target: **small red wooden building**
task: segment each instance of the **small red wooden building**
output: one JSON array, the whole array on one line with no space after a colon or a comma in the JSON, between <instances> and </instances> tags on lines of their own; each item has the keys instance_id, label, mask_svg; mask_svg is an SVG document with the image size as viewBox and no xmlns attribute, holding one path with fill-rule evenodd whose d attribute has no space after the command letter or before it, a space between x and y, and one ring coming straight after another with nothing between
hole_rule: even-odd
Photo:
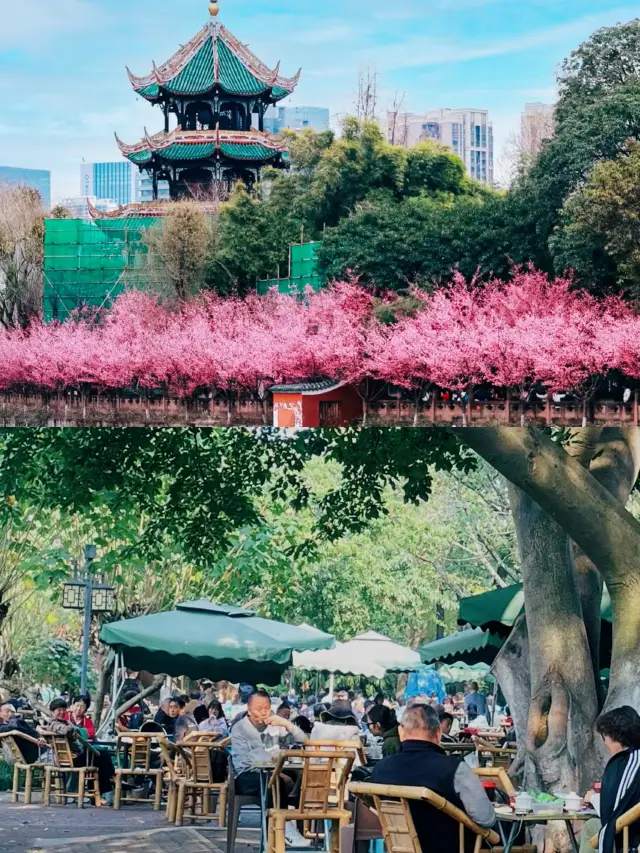
<instances>
[{"instance_id":1,"label":"small red wooden building","mask_svg":"<svg viewBox=\"0 0 640 853\"><path fill-rule=\"evenodd\" d=\"M362 402L354 387L345 383L337 383L331 380L326 381L274 386L270 389L273 399L274 427L283 428L345 427L362 418Z\"/></svg>"}]
</instances>

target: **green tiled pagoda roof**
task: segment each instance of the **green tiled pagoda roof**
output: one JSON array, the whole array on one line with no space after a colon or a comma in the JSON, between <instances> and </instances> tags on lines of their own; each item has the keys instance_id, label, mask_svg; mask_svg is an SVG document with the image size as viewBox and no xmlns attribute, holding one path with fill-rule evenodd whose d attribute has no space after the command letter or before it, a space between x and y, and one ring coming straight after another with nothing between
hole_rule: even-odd
<instances>
[{"instance_id":1,"label":"green tiled pagoda roof","mask_svg":"<svg viewBox=\"0 0 640 853\"><path fill-rule=\"evenodd\" d=\"M154 65L153 73L146 78L138 78L129 72L129 77L136 92L151 101L157 101L162 97L163 91L178 96L195 97L207 94L218 88L229 95L242 96L266 95L271 101L279 100L291 94L298 81L299 75L290 79L279 76L279 67L271 71L224 27L214 24L209 24L188 43L183 47L166 63L158 68Z\"/></svg>"},{"instance_id":2,"label":"green tiled pagoda roof","mask_svg":"<svg viewBox=\"0 0 640 853\"><path fill-rule=\"evenodd\" d=\"M215 152L216 147L214 143L192 144L186 144L176 143L157 151L158 156L166 160L184 161L187 160L200 160L210 158Z\"/></svg>"},{"instance_id":3,"label":"green tiled pagoda roof","mask_svg":"<svg viewBox=\"0 0 640 853\"><path fill-rule=\"evenodd\" d=\"M271 159L280 152L278 152L264 146L257 144L246 145L242 144L222 143L221 148L222 153L228 157L239 160L243 159L250 160L262 160Z\"/></svg>"},{"instance_id":4,"label":"green tiled pagoda roof","mask_svg":"<svg viewBox=\"0 0 640 853\"><path fill-rule=\"evenodd\" d=\"M121 150L125 157L138 166L144 166L152 162L154 156L161 160L172 162L193 162L211 160L218 150L222 156L230 159L249 161L268 161L280 156L284 157L286 150L267 134L237 132L228 134L226 138L218 133L195 132L197 139L189 139L190 132L174 133L169 135L159 134L153 137L148 137L136 146L126 146L118 140Z\"/></svg>"},{"instance_id":5,"label":"green tiled pagoda roof","mask_svg":"<svg viewBox=\"0 0 640 853\"><path fill-rule=\"evenodd\" d=\"M151 161L152 155L150 151L146 150L147 151L142 151L129 155L128 159L132 162L137 165L142 165L147 162Z\"/></svg>"},{"instance_id":6,"label":"green tiled pagoda roof","mask_svg":"<svg viewBox=\"0 0 640 853\"><path fill-rule=\"evenodd\" d=\"M149 99L157 98L160 94L160 88L158 84L153 83L146 86L136 89L137 94Z\"/></svg>"}]
</instances>

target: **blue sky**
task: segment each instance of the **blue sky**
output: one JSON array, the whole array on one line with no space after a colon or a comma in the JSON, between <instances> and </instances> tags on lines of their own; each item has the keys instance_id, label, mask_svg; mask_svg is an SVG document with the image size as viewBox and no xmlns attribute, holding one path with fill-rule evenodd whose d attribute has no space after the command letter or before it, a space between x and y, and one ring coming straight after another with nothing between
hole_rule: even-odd
<instances>
[{"instance_id":1,"label":"blue sky","mask_svg":"<svg viewBox=\"0 0 640 853\"><path fill-rule=\"evenodd\" d=\"M599 27L640 16L640 3L617 3L613 0L322 0L221 0L220 20L271 67L281 60L281 72L288 76L302 66L304 76L290 103L328 106L335 117L352 109L359 70L375 63L380 77L380 102L383 109L392 104L395 92L406 92L406 106L412 110L465 106L489 109L494 122L498 158L508 134L516 130L525 101L554 100L556 72L564 56ZM145 125L151 133L161 129L161 113L133 94L123 66L142 76L150 71L152 61L163 62L209 19L205 0L0 0L0 164L52 169L54 199L79 193L79 162L120 158L112 136L115 130L127 143L139 140Z\"/></svg>"}]
</instances>

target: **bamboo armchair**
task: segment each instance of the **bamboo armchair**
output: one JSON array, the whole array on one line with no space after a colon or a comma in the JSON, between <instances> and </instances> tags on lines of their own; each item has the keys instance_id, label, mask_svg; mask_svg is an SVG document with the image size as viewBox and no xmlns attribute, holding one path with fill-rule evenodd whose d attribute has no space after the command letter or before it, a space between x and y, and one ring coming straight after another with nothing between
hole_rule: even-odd
<instances>
[{"instance_id":1,"label":"bamboo armchair","mask_svg":"<svg viewBox=\"0 0 640 853\"><path fill-rule=\"evenodd\" d=\"M153 740L160 743L167 738L159 733L151 733L131 732L126 735L119 735L117 741L117 755L124 757L125 766L118 767L115 772L115 783L113 809L120 809L122 802L152 803L155 811L160 810L162 798L162 787L164 772L162 766L152 767L152 760L156 757L152 750ZM123 779L127 777L140 777L153 779L155 789L153 799L149 798L145 799L123 796L122 789Z\"/></svg>"},{"instance_id":2,"label":"bamboo armchair","mask_svg":"<svg viewBox=\"0 0 640 853\"><path fill-rule=\"evenodd\" d=\"M75 757L67 735L48 734L50 740L54 756L55 765L46 765L45 770L45 778L43 800L45 807L50 805L52 780L55 786L57 802L63 804L69 799L77 799L78 808L84 808L85 795L91 797L96 807L100 807L101 803L97 768L88 763L88 752L92 749L88 743L85 755L85 762L83 766L75 766L74 761ZM66 778L78 775L78 786L77 793L66 791ZM87 786L91 789L88 793Z\"/></svg>"},{"instance_id":3,"label":"bamboo armchair","mask_svg":"<svg viewBox=\"0 0 640 853\"><path fill-rule=\"evenodd\" d=\"M220 828L225 827L228 790L228 781L214 783L212 769L212 758L215 753L225 753L224 742L217 743L210 736L214 733L209 733L209 737L197 737L186 740L177 745L183 752L183 765L185 772L177 777L177 790L175 822L176 826L182 826L184 820L201 820L206 821L217 820ZM215 813L211 811L211 795L217 795L217 804ZM188 799L190 803L190 813L184 814ZM200 804L200 812L196 811Z\"/></svg>"},{"instance_id":4,"label":"bamboo armchair","mask_svg":"<svg viewBox=\"0 0 640 853\"><path fill-rule=\"evenodd\" d=\"M329 825L331 853L340 853L340 838L342 829L350 822L351 812L344 808L346 786L354 760L354 752L333 750L283 751L269 782L273 793L274 807L268 813L268 836L267 853L286 853L285 826L288 821L304 822L321 821ZM279 777L283 772L285 763L292 758L300 759L302 763L302 780L299 805L295 810L288 809L280 803ZM333 792L336 797L336 805L332 806L330 802Z\"/></svg>"},{"instance_id":5,"label":"bamboo armchair","mask_svg":"<svg viewBox=\"0 0 640 853\"><path fill-rule=\"evenodd\" d=\"M640 804L637 804L618 819L616 823L616 834L622 833L623 839L623 853L629 853L630 849L629 828L640 820ZM591 847L597 850L599 836L597 835L591 839Z\"/></svg>"},{"instance_id":6,"label":"bamboo armchair","mask_svg":"<svg viewBox=\"0 0 640 853\"><path fill-rule=\"evenodd\" d=\"M415 828L409 805L409 801L421 801L445 813L459 824L459 853L465 853L465 829L469 830L475 837L474 853L480 853L484 840L493 846L500 842L500 836L491 829L480 827L465 813L434 792L426 788L372 784L368 783L350 783L349 791L359 797L372 800L381 824L384 840L388 853L423 853Z\"/></svg>"},{"instance_id":7,"label":"bamboo armchair","mask_svg":"<svg viewBox=\"0 0 640 853\"><path fill-rule=\"evenodd\" d=\"M18 731L12 731L0 735L0 739L7 747L13 763L12 803L18 803L21 795L23 796L25 805L31 804L32 798L33 784L37 773L43 784L44 782L45 769L47 765L39 761L29 764L25 761L17 739L21 739L40 747L39 743L35 738ZM25 777L24 790L20 791L20 776L23 772Z\"/></svg>"},{"instance_id":8,"label":"bamboo armchair","mask_svg":"<svg viewBox=\"0 0 640 853\"><path fill-rule=\"evenodd\" d=\"M504 768L495 766L491 768L474 768L473 773L482 779L487 779L496 782L497 787L501 789L508 797L516 796L516 789Z\"/></svg>"}]
</instances>

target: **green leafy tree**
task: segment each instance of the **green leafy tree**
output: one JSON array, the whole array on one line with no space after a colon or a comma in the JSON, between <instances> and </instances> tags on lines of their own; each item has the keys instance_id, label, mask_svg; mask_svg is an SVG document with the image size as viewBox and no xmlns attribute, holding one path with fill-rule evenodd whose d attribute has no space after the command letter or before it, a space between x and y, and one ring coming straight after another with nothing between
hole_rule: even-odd
<instances>
[{"instance_id":1,"label":"green leafy tree","mask_svg":"<svg viewBox=\"0 0 640 853\"><path fill-rule=\"evenodd\" d=\"M582 278L606 271L608 277L615 281L615 286L637 300L640 295L640 142L630 141L625 152L614 160L597 163L586 185L569 199L563 211L564 226L552 237L551 244L557 261L562 259L567 268L574 268Z\"/></svg>"},{"instance_id":2,"label":"green leafy tree","mask_svg":"<svg viewBox=\"0 0 640 853\"><path fill-rule=\"evenodd\" d=\"M80 690L82 655L73 648L68 641L57 639L50 639L42 642L24 655L20 662L20 674L25 683L32 685L36 683L41 685L47 678L51 685L59 689L68 686L72 692Z\"/></svg>"},{"instance_id":3,"label":"green leafy tree","mask_svg":"<svg viewBox=\"0 0 640 853\"><path fill-rule=\"evenodd\" d=\"M145 235L148 252L148 261L151 272L155 273L154 279L156 287L161 290L167 286L171 294L184 302L202 288L204 272L211 252L213 238L211 224L200 206L194 202L182 202L171 205L170 211L164 218L160 227L149 229Z\"/></svg>"}]
</instances>

